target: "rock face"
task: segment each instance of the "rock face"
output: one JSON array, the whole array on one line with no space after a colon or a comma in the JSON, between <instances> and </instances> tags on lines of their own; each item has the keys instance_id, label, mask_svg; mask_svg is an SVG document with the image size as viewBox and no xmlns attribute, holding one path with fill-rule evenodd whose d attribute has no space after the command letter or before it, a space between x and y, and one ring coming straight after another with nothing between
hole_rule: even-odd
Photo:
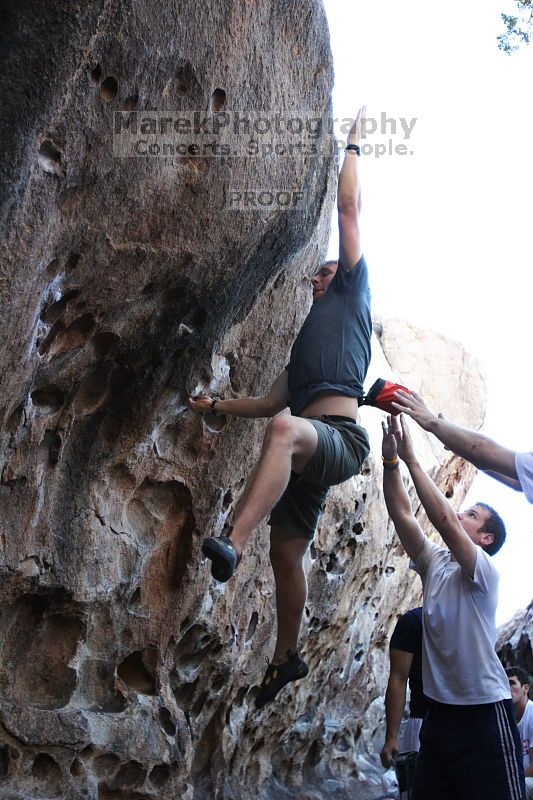
<instances>
[{"instance_id":1,"label":"rock face","mask_svg":"<svg viewBox=\"0 0 533 800\"><path fill-rule=\"evenodd\" d=\"M236 578L225 586L214 583L199 553L202 536L223 530L258 454L265 422L192 415L185 412L185 396L199 390L230 396L264 392L281 369L310 302L308 280L323 254L334 195L334 155L290 157L275 151L261 158L229 157L117 158L113 154L114 111L199 111L211 119L226 111L319 119L330 112L332 69L324 12L318 0L135 2L97 0L81 4L26 0L5 4L2 64L2 331L0 646L0 795L8 800L36 797L101 800L149 798L356 797L380 719L388 637L399 614L418 601L419 590L387 520L380 489L378 414L363 410L375 448L362 474L333 492L309 557L309 601L302 638L311 677L261 714L254 711L252 687L259 682L273 643L273 593L265 525L257 530ZM416 389L437 374L433 354L448 358L443 381L430 395L444 413L475 427L483 421L483 401L459 403L456 392L469 360L462 350L396 321L382 324L374 346L373 375L396 373ZM425 463L457 504L471 481L472 470L417 434ZM300 208L234 212L227 203L231 187L301 192ZM481 380L473 363L469 368L476 398Z\"/></svg>"},{"instance_id":2,"label":"rock face","mask_svg":"<svg viewBox=\"0 0 533 800\"><path fill-rule=\"evenodd\" d=\"M513 618L499 628L496 646L497 651L505 667L516 666L522 667L528 674L533 675L533 600L527 608L516 613Z\"/></svg>"}]
</instances>

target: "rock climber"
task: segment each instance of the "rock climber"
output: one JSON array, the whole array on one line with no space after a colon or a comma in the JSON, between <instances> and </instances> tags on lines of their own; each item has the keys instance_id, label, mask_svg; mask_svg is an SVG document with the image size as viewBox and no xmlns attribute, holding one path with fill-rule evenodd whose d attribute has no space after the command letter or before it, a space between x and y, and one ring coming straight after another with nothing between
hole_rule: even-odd
<instances>
[{"instance_id":1,"label":"rock climber","mask_svg":"<svg viewBox=\"0 0 533 800\"><path fill-rule=\"evenodd\" d=\"M256 697L257 708L270 701L284 685L307 675L309 668L297 651L298 637L307 595L307 582L302 559L312 540L330 486L341 483L358 474L369 452L369 441L365 429L358 424L358 404L363 395L363 384L370 361L372 324L367 264L362 254L359 222L361 199L358 162L360 151L359 144L365 119L365 107L359 111L349 133L338 181L337 199L340 248L338 260L323 263L312 279L313 305L293 345L288 366L275 380L266 396L218 400L203 395L188 399L189 409L199 413L213 412L253 418L269 417L259 461L252 472L235 512L230 536L208 537L203 542L203 552L212 562L211 573L217 581L227 581L235 572L247 541L255 527L270 512L270 556L276 587L277 639L273 656ZM288 405L290 413L280 414Z\"/></svg>"}]
</instances>

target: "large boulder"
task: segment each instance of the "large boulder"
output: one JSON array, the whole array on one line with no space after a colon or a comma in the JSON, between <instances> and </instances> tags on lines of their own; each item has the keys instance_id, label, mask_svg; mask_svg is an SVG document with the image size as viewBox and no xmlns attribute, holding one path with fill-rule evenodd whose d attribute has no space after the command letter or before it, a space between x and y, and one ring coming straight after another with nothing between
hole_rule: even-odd
<instances>
[{"instance_id":1,"label":"large boulder","mask_svg":"<svg viewBox=\"0 0 533 800\"><path fill-rule=\"evenodd\" d=\"M273 586L265 525L256 530L236 578L225 586L214 583L199 550L202 536L223 530L259 451L265 421L193 416L184 409L187 394L202 390L227 396L263 392L282 369L310 302L308 279L324 254L335 188L335 152L330 146L317 158L308 150L288 158L283 146L259 157L230 156L122 157L113 136L114 112L197 111L212 120L222 113L319 121L330 114L332 68L324 11L318 0L126 2L4 2L0 79L4 104L1 122L2 329L0 603L0 794L5 798L165 798L340 797L360 791L381 719L388 637L399 614L418 601L420 591L388 521L380 487L379 414L364 408L374 450L361 475L334 490L308 558L310 596L301 640L312 674L260 714L253 709L253 686L259 682L274 639ZM427 386L439 372L433 354L452 353L432 399L453 418L477 427L484 414L484 394L463 406L449 387L459 387L468 359L460 347L395 321L381 323L374 345L373 373L392 373L421 389L420 361ZM455 504L461 501L474 471L416 432L424 462ZM234 187L254 193L290 190L298 199L297 209L283 207L279 198L266 209L232 208ZM225 127L216 141L236 143ZM316 141L328 144L324 128ZM470 375L482 383L474 364Z\"/></svg>"}]
</instances>

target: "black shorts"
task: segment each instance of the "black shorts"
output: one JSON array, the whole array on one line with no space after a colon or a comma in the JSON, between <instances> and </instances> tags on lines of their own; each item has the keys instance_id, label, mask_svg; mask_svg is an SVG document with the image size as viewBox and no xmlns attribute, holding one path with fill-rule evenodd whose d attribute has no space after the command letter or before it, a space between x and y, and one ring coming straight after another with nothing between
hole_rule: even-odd
<instances>
[{"instance_id":1,"label":"black shorts","mask_svg":"<svg viewBox=\"0 0 533 800\"><path fill-rule=\"evenodd\" d=\"M324 415L306 418L316 429L318 436L318 443L314 454L300 475L292 472L289 483L284 493L272 510L268 524L282 529L289 537L302 537L312 541L328 493L329 487L343 482L360 472L362 466L370 451L368 436L366 430L349 417Z\"/></svg>"}]
</instances>

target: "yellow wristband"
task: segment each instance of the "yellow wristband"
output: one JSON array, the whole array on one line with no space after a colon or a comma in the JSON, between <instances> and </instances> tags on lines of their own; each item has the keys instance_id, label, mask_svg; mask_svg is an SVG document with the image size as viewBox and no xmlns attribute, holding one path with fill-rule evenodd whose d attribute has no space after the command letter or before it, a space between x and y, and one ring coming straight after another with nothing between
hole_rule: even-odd
<instances>
[{"instance_id":1,"label":"yellow wristband","mask_svg":"<svg viewBox=\"0 0 533 800\"><path fill-rule=\"evenodd\" d=\"M392 459L387 459L384 457L382 457L382 460L385 465L393 466L399 462L399 458L397 455Z\"/></svg>"}]
</instances>

